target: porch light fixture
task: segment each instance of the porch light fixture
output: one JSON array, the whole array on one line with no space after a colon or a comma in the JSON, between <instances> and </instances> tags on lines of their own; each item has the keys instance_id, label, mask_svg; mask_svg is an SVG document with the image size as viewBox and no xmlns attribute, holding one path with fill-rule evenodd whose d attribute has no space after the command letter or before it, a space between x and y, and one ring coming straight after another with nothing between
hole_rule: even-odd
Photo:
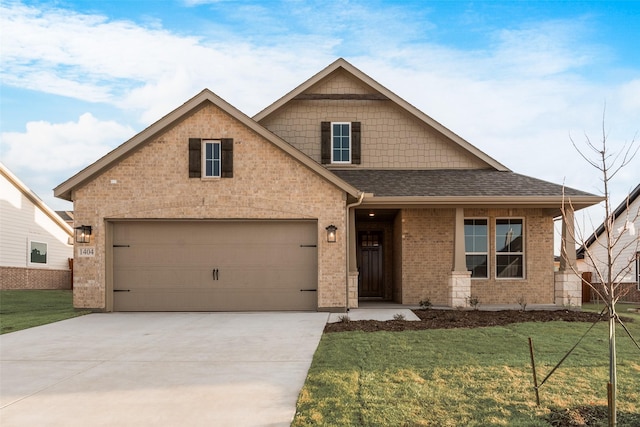
<instances>
[{"instance_id":1,"label":"porch light fixture","mask_svg":"<svg viewBox=\"0 0 640 427\"><path fill-rule=\"evenodd\" d=\"M337 232L337 227L333 225L330 225L326 227L327 233L327 242L331 243L335 243L337 239L337 235L336 230Z\"/></svg>"},{"instance_id":2,"label":"porch light fixture","mask_svg":"<svg viewBox=\"0 0 640 427\"><path fill-rule=\"evenodd\" d=\"M90 237L92 233L92 226L82 225L74 228L75 232L75 241L78 243L90 243Z\"/></svg>"}]
</instances>

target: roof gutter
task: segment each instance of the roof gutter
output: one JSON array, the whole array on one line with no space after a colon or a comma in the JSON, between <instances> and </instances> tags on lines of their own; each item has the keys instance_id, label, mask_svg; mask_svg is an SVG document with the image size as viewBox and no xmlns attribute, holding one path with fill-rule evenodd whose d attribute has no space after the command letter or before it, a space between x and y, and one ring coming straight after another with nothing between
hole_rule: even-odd
<instances>
[{"instance_id":1,"label":"roof gutter","mask_svg":"<svg viewBox=\"0 0 640 427\"><path fill-rule=\"evenodd\" d=\"M347 204L345 209L346 215L345 239L346 251L346 273L345 298L346 302L345 306L347 314L350 310L349 301L349 290L350 268L350 226L350 217L349 213L351 209L360 205L364 198L365 194L362 190L359 195L357 201L351 204Z\"/></svg>"}]
</instances>

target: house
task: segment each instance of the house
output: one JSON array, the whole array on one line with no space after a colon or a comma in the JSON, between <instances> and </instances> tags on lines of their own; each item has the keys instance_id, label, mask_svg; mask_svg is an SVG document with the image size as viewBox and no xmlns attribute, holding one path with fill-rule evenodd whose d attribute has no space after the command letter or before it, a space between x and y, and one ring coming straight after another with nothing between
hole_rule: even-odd
<instances>
[{"instance_id":1,"label":"house","mask_svg":"<svg viewBox=\"0 0 640 427\"><path fill-rule=\"evenodd\" d=\"M65 222L66 223L72 228L74 223L73 218L73 211L68 211L64 210L66 211L55 211Z\"/></svg>"},{"instance_id":2,"label":"house","mask_svg":"<svg viewBox=\"0 0 640 427\"><path fill-rule=\"evenodd\" d=\"M580 284L566 269L553 273L553 218L559 215L563 198L561 186L514 173L341 58L251 118L206 89L53 190L56 197L73 201L75 226L91 232L87 243L77 244L74 272L74 305L106 311L162 311L305 310L344 311L364 300L416 304L428 297L434 305L465 306L472 295L485 304L514 304L521 295L531 304L562 304L580 291ZM564 190L577 210L599 202L600 197L568 188Z\"/></svg>"},{"instance_id":3,"label":"house","mask_svg":"<svg viewBox=\"0 0 640 427\"><path fill-rule=\"evenodd\" d=\"M69 267L69 259L73 257L72 228L67 224L5 166L0 162L0 289L71 289L71 271Z\"/></svg>"},{"instance_id":4,"label":"house","mask_svg":"<svg viewBox=\"0 0 640 427\"><path fill-rule=\"evenodd\" d=\"M640 302L640 183L631 192L616 208L612 213L613 225L612 223L613 238L617 240L612 252L614 259L612 273L613 277L619 276L621 301L630 302ZM598 287L601 282L595 266L606 275L607 249L605 226L604 221L577 250L578 264L578 270L588 273L591 283ZM583 292L583 298L597 299L597 295L586 287Z\"/></svg>"}]
</instances>

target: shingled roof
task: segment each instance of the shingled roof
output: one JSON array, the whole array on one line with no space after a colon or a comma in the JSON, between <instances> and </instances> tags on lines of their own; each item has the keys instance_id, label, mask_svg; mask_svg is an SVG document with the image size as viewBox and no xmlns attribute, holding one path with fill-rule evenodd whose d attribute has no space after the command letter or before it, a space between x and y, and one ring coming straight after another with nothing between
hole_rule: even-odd
<instances>
[{"instance_id":1,"label":"shingled roof","mask_svg":"<svg viewBox=\"0 0 640 427\"><path fill-rule=\"evenodd\" d=\"M559 203L563 199L563 186L508 171L499 171L486 169L470 170L374 170L352 169L350 170L331 170L337 176L365 193L372 193L374 198L393 198L397 200L404 198L415 200L419 198L457 199L462 202L468 198L477 202L513 199L514 204L525 199ZM593 204L600 200L598 196L571 188L564 187L564 197L572 199L572 203L579 200Z\"/></svg>"}]
</instances>

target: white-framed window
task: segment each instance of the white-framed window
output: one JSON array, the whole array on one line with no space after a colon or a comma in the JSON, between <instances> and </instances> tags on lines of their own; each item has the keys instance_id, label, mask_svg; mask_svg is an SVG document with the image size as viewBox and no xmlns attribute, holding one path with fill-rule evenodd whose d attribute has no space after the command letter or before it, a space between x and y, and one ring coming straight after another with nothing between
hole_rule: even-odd
<instances>
[{"instance_id":1,"label":"white-framed window","mask_svg":"<svg viewBox=\"0 0 640 427\"><path fill-rule=\"evenodd\" d=\"M524 263L524 220L521 218L496 218L495 241L495 247L496 253L495 258L496 274L496 278L525 278Z\"/></svg>"},{"instance_id":2,"label":"white-framed window","mask_svg":"<svg viewBox=\"0 0 640 427\"><path fill-rule=\"evenodd\" d=\"M468 271L471 271L471 279L484 279L488 278L489 270L489 262L488 252L489 248L488 223L488 219L464 219L465 246L466 264Z\"/></svg>"},{"instance_id":3,"label":"white-framed window","mask_svg":"<svg viewBox=\"0 0 640 427\"><path fill-rule=\"evenodd\" d=\"M221 178L221 142L218 140L202 140L202 178Z\"/></svg>"},{"instance_id":4,"label":"white-framed window","mask_svg":"<svg viewBox=\"0 0 640 427\"><path fill-rule=\"evenodd\" d=\"M28 252L27 257L29 265L48 265L48 247L47 243L33 240L29 240L28 245Z\"/></svg>"},{"instance_id":5,"label":"white-framed window","mask_svg":"<svg viewBox=\"0 0 640 427\"><path fill-rule=\"evenodd\" d=\"M351 122L331 122L331 163L351 163Z\"/></svg>"}]
</instances>

